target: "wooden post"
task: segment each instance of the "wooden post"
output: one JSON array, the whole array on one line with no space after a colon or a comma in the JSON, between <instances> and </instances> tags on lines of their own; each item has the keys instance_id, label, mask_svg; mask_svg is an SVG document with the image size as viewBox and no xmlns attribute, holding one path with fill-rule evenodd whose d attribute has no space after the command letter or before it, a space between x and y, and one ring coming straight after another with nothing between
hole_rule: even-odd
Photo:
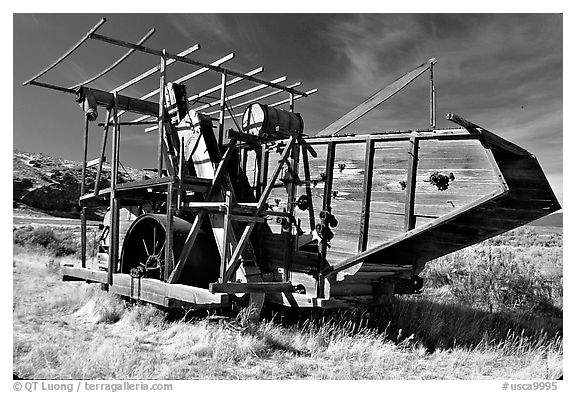
<instances>
[{"instance_id":1,"label":"wooden post","mask_svg":"<svg viewBox=\"0 0 576 393\"><path fill-rule=\"evenodd\" d=\"M163 158L164 128L164 122L165 110L164 106L165 96L166 68L166 52L167 51L163 50L160 62L160 83L158 117L158 144L157 148L158 160L158 178L162 177L163 162Z\"/></svg>"},{"instance_id":2,"label":"wooden post","mask_svg":"<svg viewBox=\"0 0 576 393\"><path fill-rule=\"evenodd\" d=\"M415 228L415 217L414 212L417 171L418 154L419 146L419 139L415 137L410 138L411 147L409 161L408 171L406 185L405 219L404 226L404 231L409 231Z\"/></svg>"},{"instance_id":3,"label":"wooden post","mask_svg":"<svg viewBox=\"0 0 576 393\"><path fill-rule=\"evenodd\" d=\"M174 208L174 198L176 194L174 187L175 187L174 183L169 183L167 187L166 212L166 223L165 246L164 253L165 251L165 261L164 278L166 281L172 272L174 267L173 254L173 230Z\"/></svg>"},{"instance_id":4,"label":"wooden post","mask_svg":"<svg viewBox=\"0 0 576 393\"><path fill-rule=\"evenodd\" d=\"M223 254L220 269L219 283L223 283L227 281L226 277L226 273L227 265L229 257L229 248L228 241L230 226L231 200L231 190L226 190L225 207L224 215L223 238L223 242L222 246Z\"/></svg>"},{"instance_id":5,"label":"wooden post","mask_svg":"<svg viewBox=\"0 0 576 393\"><path fill-rule=\"evenodd\" d=\"M436 128L436 102L435 96L434 73L434 64L436 63L436 59L434 58L429 60L430 68L430 124L432 128Z\"/></svg>"},{"instance_id":6,"label":"wooden post","mask_svg":"<svg viewBox=\"0 0 576 393\"><path fill-rule=\"evenodd\" d=\"M329 142L327 148L326 171L325 169L326 179L324 188L323 205L322 210L324 211L331 212L332 182L333 184L333 173L335 158L335 152L336 146L335 142ZM326 262L327 248L327 241L323 239L321 242L319 265L317 269L318 270L317 287L317 298L324 298L324 279L321 275L320 272Z\"/></svg>"},{"instance_id":7,"label":"wooden post","mask_svg":"<svg viewBox=\"0 0 576 393\"><path fill-rule=\"evenodd\" d=\"M366 141L365 162L364 173L363 192L360 225L358 247L358 252L366 251L367 246L369 227L370 211L372 184L374 163L375 141L369 138Z\"/></svg>"},{"instance_id":8,"label":"wooden post","mask_svg":"<svg viewBox=\"0 0 576 393\"><path fill-rule=\"evenodd\" d=\"M98 196L100 188L100 181L103 163L105 160L105 153L108 134L111 114L111 110L107 107L106 117L106 121L104 127L101 149L100 157L95 183L94 196Z\"/></svg>"},{"instance_id":9,"label":"wooden post","mask_svg":"<svg viewBox=\"0 0 576 393\"><path fill-rule=\"evenodd\" d=\"M117 107L118 101L118 97L117 93L114 93L114 99L115 103L113 109L113 115L114 125L112 139L113 144L112 149L111 189L110 194L110 238L109 253L108 276L108 284L109 286L113 285L113 274L114 274L118 257L119 245L119 215L118 202L116 198L116 191L118 171L119 155L119 139L120 127L118 123L118 112Z\"/></svg>"},{"instance_id":10,"label":"wooden post","mask_svg":"<svg viewBox=\"0 0 576 393\"><path fill-rule=\"evenodd\" d=\"M83 146L84 150L83 153L83 157L81 179L81 186L80 195L83 196L86 192L86 175L87 165L88 143L89 124L89 120L87 115L85 115L84 133ZM87 241L86 236L86 207L81 205L81 265L83 268L86 267L86 245ZM86 103L86 99L84 102Z\"/></svg>"},{"instance_id":11,"label":"wooden post","mask_svg":"<svg viewBox=\"0 0 576 393\"><path fill-rule=\"evenodd\" d=\"M226 92L226 85L227 73L222 71L221 78L220 101L220 110L219 127L218 142L218 146L221 153L223 149L224 127L225 108Z\"/></svg>"},{"instance_id":12,"label":"wooden post","mask_svg":"<svg viewBox=\"0 0 576 393\"><path fill-rule=\"evenodd\" d=\"M300 145L296 143L292 147L290 164L290 168L292 171L292 182L288 190L288 196L287 205L289 214L288 223L288 229L283 229L284 241L284 252L283 256L284 260L283 281L289 282L291 278L291 273L290 268L293 251L293 222L296 196L298 184L297 185L299 160ZM294 112L294 94L290 92L289 107L290 112Z\"/></svg>"}]
</instances>

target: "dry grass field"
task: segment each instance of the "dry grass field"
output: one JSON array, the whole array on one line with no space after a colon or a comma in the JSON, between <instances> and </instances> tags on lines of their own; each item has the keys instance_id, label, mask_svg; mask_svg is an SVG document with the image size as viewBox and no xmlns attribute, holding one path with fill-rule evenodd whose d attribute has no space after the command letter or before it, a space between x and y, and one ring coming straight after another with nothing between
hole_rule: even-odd
<instances>
[{"instance_id":1,"label":"dry grass field","mask_svg":"<svg viewBox=\"0 0 576 393\"><path fill-rule=\"evenodd\" d=\"M252 325L244 312L218 317L202 314L169 314L148 305L131 304L100 290L99 285L60 281L59 268L68 258L78 258L69 248L55 244L70 234L54 231L54 240L48 239L45 246L33 245L30 234L15 232L13 267L14 292L13 359L14 373L23 378L76 379L417 379L556 379L563 375L562 286L562 234L539 228L526 227L432 262L425 271L426 286L422 294L399 297L388 307L376 310L355 310L308 313L266 308L264 321Z\"/></svg>"}]
</instances>

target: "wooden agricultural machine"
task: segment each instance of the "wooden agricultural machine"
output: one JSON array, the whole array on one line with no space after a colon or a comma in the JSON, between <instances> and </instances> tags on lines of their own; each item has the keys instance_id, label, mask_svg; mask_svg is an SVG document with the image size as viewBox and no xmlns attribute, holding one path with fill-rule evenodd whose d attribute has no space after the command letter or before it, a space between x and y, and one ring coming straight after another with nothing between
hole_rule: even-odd
<instances>
[{"instance_id":1,"label":"wooden agricultural machine","mask_svg":"<svg viewBox=\"0 0 576 393\"><path fill-rule=\"evenodd\" d=\"M313 136L305 136L303 118L294 111L296 101L317 92L295 90L301 84L281 85L285 77L269 81L256 77L262 68L243 73L221 66L235 55L231 54L208 64L191 58L198 44L178 54L142 46L153 30L135 44L98 34L104 18L75 46L54 63L25 83L73 94L85 113L83 178L80 201L82 208L82 264L63 267L63 279L99 282L110 292L166 307L217 308L229 306L234 299L248 297L256 306L267 302L296 307L345 307L353 303L380 304L395 294L419 292L423 281L418 275L428 261L482 241L558 210L560 206L535 157L520 147L456 115L447 115L457 128L437 129L433 72L435 60L424 63L367 99L349 113ZM340 131L426 72L430 77L430 129L383 132L358 135L340 135ZM125 55L93 78L68 88L37 81L90 38L129 49ZM118 183L121 127L145 125L158 134L155 178ZM136 50L158 58L160 64L108 92L89 87L90 83L105 75ZM86 266L86 210L95 206L109 206L99 266ZM86 181L89 122L96 120L98 108L106 108L101 156L92 162L98 166L96 180L89 186ZM159 88L139 98L124 96L121 91L154 74L159 74ZM189 91L183 82L203 74L219 77L216 86L203 91ZM108 137L112 140L110 187L102 187L101 177ZM167 69L173 62L195 67L189 75L168 79ZM231 95L230 86L248 82L255 86ZM280 93L286 97L278 102L264 104L268 98ZM258 97L237 101L260 90L269 90ZM131 120L120 120L128 112L141 116ZM233 121L235 127L225 131L225 121ZM146 100L157 95L157 102Z\"/></svg>"}]
</instances>

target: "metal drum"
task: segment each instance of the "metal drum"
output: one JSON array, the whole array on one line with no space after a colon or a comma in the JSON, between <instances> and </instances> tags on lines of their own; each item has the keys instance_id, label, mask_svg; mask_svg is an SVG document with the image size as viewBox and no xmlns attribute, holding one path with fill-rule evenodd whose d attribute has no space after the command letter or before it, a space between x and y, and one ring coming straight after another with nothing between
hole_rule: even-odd
<instances>
[{"instance_id":1,"label":"metal drum","mask_svg":"<svg viewBox=\"0 0 576 393\"><path fill-rule=\"evenodd\" d=\"M302 118L299 114L261 104L255 103L247 107L243 115L242 128L244 132L256 136L273 135L279 131L302 133L304 126Z\"/></svg>"},{"instance_id":2,"label":"metal drum","mask_svg":"<svg viewBox=\"0 0 576 393\"><path fill-rule=\"evenodd\" d=\"M154 268L155 264L159 267L164 265L165 254L166 216L161 214L144 214L135 220L126 234L121 255L121 272L133 274L134 270L140 268L143 277L155 278L165 280L163 269ZM213 238L201 230L188 258L183 270L177 283L207 288L209 284L216 281L219 275L220 259L217 246ZM178 261L192 224L178 217L174 217L173 226L173 254L174 266Z\"/></svg>"}]
</instances>

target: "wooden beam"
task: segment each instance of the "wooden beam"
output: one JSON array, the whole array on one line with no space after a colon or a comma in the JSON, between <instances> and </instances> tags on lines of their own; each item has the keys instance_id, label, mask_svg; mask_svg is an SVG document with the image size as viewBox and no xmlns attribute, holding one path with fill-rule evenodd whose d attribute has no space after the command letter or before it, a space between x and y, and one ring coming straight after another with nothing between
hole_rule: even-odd
<instances>
[{"instance_id":1,"label":"wooden beam","mask_svg":"<svg viewBox=\"0 0 576 393\"><path fill-rule=\"evenodd\" d=\"M230 227L231 200L231 191L227 190L226 192L224 208L224 215L222 247L223 253L221 261L219 280L219 283L223 283L228 280L225 280L228 257L230 251L228 242Z\"/></svg>"},{"instance_id":2,"label":"wooden beam","mask_svg":"<svg viewBox=\"0 0 576 393\"><path fill-rule=\"evenodd\" d=\"M411 147L409 153L409 157L408 170L406 184L406 196L404 222L404 229L406 232L415 228L416 218L414 214L417 171L419 144L419 138L410 138Z\"/></svg>"},{"instance_id":3,"label":"wooden beam","mask_svg":"<svg viewBox=\"0 0 576 393\"><path fill-rule=\"evenodd\" d=\"M117 95L117 110L123 110L148 115L157 116L159 111L158 108L158 104L153 102L145 101L130 97L121 95ZM80 87L77 93L80 96L93 95L97 104L106 108L111 107L115 104L114 98L114 94L100 90L86 87Z\"/></svg>"},{"instance_id":4,"label":"wooden beam","mask_svg":"<svg viewBox=\"0 0 576 393\"><path fill-rule=\"evenodd\" d=\"M118 103L118 93L113 93L114 101L113 114L114 126L112 136L112 160L110 198L110 235L108 273L108 280L107 284L110 286L113 285L113 277L118 257L119 245L119 214L118 202L116 198L116 190L118 173L119 153L119 132L120 132L117 115L118 111L117 105Z\"/></svg>"},{"instance_id":5,"label":"wooden beam","mask_svg":"<svg viewBox=\"0 0 576 393\"><path fill-rule=\"evenodd\" d=\"M365 251L367 247L369 230L370 211L372 187L372 184L374 164L375 142L371 139L367 139L366 142L363 189L361 211L359 236L358 247L359 252Z\"/></svg>"},{"instance_id":6,"label":"wooden beam","mask_svg":"<svg viewBox=\"0 0 576 393\"><path fill-rule=\"evenodd\" d=\"M431 64L427 62L418 66L389 85L378 91L340 118L326 127L315 135L320 136L333 135L345 128L376 107L393 96L400 91L407 85L427 70L428 70Z\"/></svg>"},{"instance_id":7,"label":"wooden beam","mask_svg":"<svg viewBox=\"0 0 576 393\"><path fill-rule=\"evenodd\" d=\"M106 74L115 68L127 59L135 50L130 48L125 54L108 67L99 73L88 79L82 82L70 87L71 89L75 89L81 86L86 85L98 79ZM137 42L139 46L144 43L157 31L153 28Z\"/></svg>"},{"instance_id":8,"label":"wooden beam","mask_svg":"<svg viewBox=\"0 0 576 393\"><path fill-rule=\"evenodd\" d=\"M530 152L511 142L502 138L495 134L455 114L448 113L446 116L447 119L467 129L471 133L477 135L481 135L488 144L495 146L517 155L526 155L533 156Z\"/></svg>"},{"instance_id":9,"label":"wooden beam","mask_svg":"<svg viewBox=\"0 0 576 393\"><path fill-rule=\"evenodd\" d=\"M37 79L52 69L66 58L76 50L86 41L90 38L92 34L96 32L107 20L103 18L83 37L71 48L63 55L50 65L41 71L33 77L27 81L23 82L23 85L26 85L33 81Z\"/></svg>"},{"instance_id":10,"label":"wooden beam","mask_svg":"<svg viewBox=\"0 0 576 393\"><path fill-rule=\"evenodd\" d=\"M164 126L164 118L165 106L164 108L165 93L164 95L166 80L166 61L165 52L164 50L160 59L160 80L158 112L158 126L159 130L158 137L157 149L158 163L157 167L158 171L157 174L158 178L162 177L163 159L163 155L164 133L165 133Z\"/></svg>"},{"instance_id":11,"label":"wooden beam","mask_svg":"<svg viewBox=\"0 0 576 393\"><path fill-rule=\"evenodd\" d=\"M212 283L208 286L211 293L226 293L230 294L235 293L286 293L294 292L294 286L289 282L249 282L245 283Z\"/></svg>"},{"instance_id":12,"label":"wooden beam","mask_svg":"<svg viewBox=\"0 0 576 393\"><path fill-rule=\"evenodd\" d=\"M265 84L270 87L306 96L306 93L284 87L274 82L267 81L232 70L218 66L215 66L190 59L167 52L165 53L166 58L171 58L181 62L202 67L206 67L213 71L221 73L226 72L230 75L238 77L257 83ZM89 34L89 38L98 40L119 46L136 49L136 50L158 56L162 56L162 51L157 50L143 46L119 40L94 33Z\"/></svg>"},{"instance_id":13,"label":"wooden beam","mask_svg":"<svg viewBox=\"0 0 576 393\"><path fill-rule=\"evenodd\" d=\"M108 288L110 292L134 299L156 304L166 307L174 307L179 308L186 306L194 308L221 307L229 305L230 299L227 295L217 294L213 294L207 289L194 287L189 285L165 283L155 279L143 278L134 278L127 274L118 273L114 275L114 285ZM91 269L63 266L62 271L64 281L81 280L92 282L107 283L107 272Z\"/></svg>"}]
</instances>

